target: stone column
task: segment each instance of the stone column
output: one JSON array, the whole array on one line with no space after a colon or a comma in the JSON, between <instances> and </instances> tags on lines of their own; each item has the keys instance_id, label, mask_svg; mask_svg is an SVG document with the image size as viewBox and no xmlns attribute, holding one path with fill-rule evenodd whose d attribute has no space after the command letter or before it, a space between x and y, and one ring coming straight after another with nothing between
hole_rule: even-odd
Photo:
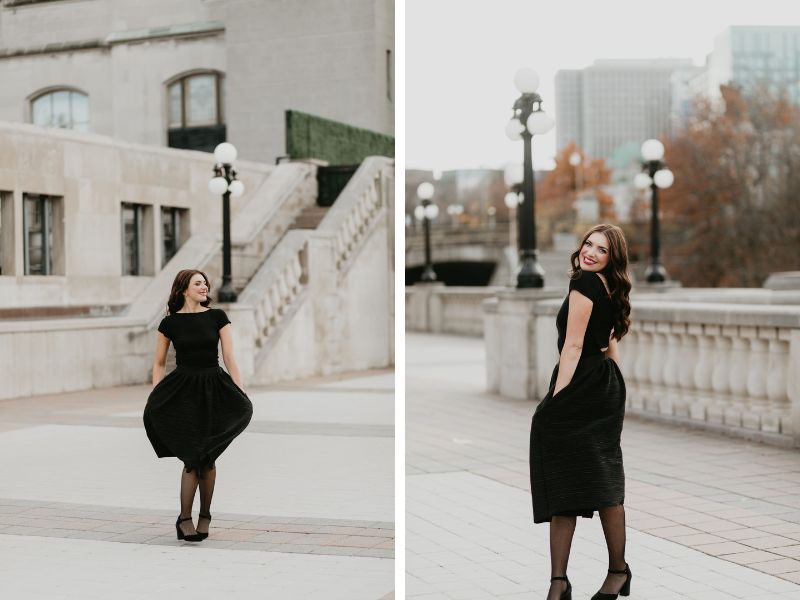
<instances>
[{"instance_id":1,"label":"stone column","mask_svg":"<svg viewBox=\"0 0 800 600\"><path fill-rule=\"evenodd\" d=\"M787 369L788 373L787 378L787 394L790 405L791 416L790 420L791 434L793 435L795 447L800 447L800 329L793 329L788 332L789 354Z\"/></svg>"},{"instance_id":2,"label":"stone column","mask_svg":"<svg viewBox=\"0 0 800 600\"><path fill-rule=\"evenodd\" d=\"M497 294L496 330L485 338L487 342L486 350L487 356L493 356L497 364L498 373L496 391L504 396L523 399L530 398L539 399L542 391L537 389L537 334L535 304L546 299L561 296L561 292L550 290L527 289L523 290L510 289ZM495 382L489 376L490 386Z\"/></svg>"},{"instance_id":3,"label":"stone column","mask_svg":"<svg viewBox=\"0 0 800 600\"><path fill-rule=\"evenodd\" d=\"M430 283L418 282L410 287L411 293L411 298L408 304L408 311L406 315L406 328L411 331L432 332L436 331L439 326L435 324L436 315L441 316L441 299L435 296L434 292L445 287L444 283L434 282ZM431 305L434 301L438 303L438 311Z\"/></svg>"}]
</instances>

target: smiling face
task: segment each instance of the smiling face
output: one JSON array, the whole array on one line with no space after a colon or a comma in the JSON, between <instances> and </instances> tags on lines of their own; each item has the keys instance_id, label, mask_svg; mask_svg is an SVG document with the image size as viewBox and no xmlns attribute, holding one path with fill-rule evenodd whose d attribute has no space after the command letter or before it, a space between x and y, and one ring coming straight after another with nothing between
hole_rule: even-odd
<instances>
[{"instance_id":1,"label":"smiling face","mask_svg":"<svg viewBox=\"0 0 800 600\"><path fill-rule=\"evenodd\" d=\"M579 253L579 265L582 270L596 272L602 272L608 264L610 259L609 250L609 243L607 238L604 234L597 232L593 232L585 241Z\"/></svg>"},{"instance_id":2,"label":"smiling face","mask_svg":"<svg viewBox=\"0 0 800 600\"><path fill-rule=\"evenodd\" d=\"M201 303L207 301L208 290L208 286L206 281L202 274L196 272L190 279L187 289L183 294L187 301L190 301L196 303Z\"/></svg>"}]
</instances>

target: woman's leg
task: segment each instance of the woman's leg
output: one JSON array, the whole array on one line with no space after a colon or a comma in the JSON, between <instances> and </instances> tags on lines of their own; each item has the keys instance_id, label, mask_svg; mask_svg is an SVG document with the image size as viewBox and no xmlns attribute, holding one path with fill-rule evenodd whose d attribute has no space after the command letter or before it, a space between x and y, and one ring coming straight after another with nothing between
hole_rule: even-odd
<instances>
[{"instance_id":1,"label":"woman's leg","mask_svg":"<svg viewBox=\"0 0 800 600\"><path fill-rule=\"evenodd\" d=\"M198 487L198 479L195 471L187 472L185 467L182 469L180 495L181 513L181 518L191 517L194 498ZM196 531L191 521L181 522L180 526L185 535L195 534Z\"/></svg>"},{"instance_id":2,"label":"woman's leg","mask_svg":"<svg viewBox=\"0 0 800 600\"><path fill-rule=\"evenodd\" d=\"M216 476L216 467L212 465L204 471L204 477L200 482L200 514L206 514L210 515L210 509L214 488ZM209 520L199 516L197 531L203 533L208 533Z\"/></svg>"},{"instance_id":3,"label":"woman's leg","mask_svg":"<svg viewBox=\"0 0 800 600\"><path fill-rule=\"evenodd\" d=\"M600 516L609 555L609 569L622 571L626 569L625 552L626 537L625 526L625 516L623 504L599 509ZM617 593L626 580L626 575L609 573L600 589L604 593Z\"/></svg>"},{"instance_id":4,"label":"woman's leg","mask_svg":"<svg viewBox=\"0 0 800 600\"><path fill-rule=\"evenodd\" d=\"M550 544L551 566L551 577L567 575L567 566L574 532L576 525L576 517L570 516L553 516L550 522ZM567 589L567 582L562 580L551 581L548 600L559 600L562 592Z\"/></svg>"}]
</instances>

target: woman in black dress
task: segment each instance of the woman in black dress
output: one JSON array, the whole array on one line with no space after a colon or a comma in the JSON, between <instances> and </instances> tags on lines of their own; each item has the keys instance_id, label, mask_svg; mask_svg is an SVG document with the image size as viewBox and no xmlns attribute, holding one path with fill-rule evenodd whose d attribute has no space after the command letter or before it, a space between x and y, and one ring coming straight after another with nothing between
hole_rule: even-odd
<instances>
[{"instance_id":1,"label":"woman in black dress","mask_svg":"<svg viewBox=\"0 0 800 600\"><path fill-rule=\"evenodd\" d=\"M578 250L571 255L571 277L568 294L557 316L559 362L553 371L548 392L536 408L532 422L530 448L530 469L534 522L550 522L551 584L547 600L571 600L571 586L565 574L577 516L592 518L595 510L599 512L609 554L609 573L593 600L613 600L619 595L627 596L630 590L631 574L625 558L624 474L620 442L625 406L625 384L619 368L618 341L628 332L631 282L627 274L628 258L627 245L622 231L617 226L602 224L590 229L584 236Z\"/></svg>"},{"instance_id":2,"label":"woman in black dress","mask_svg":"<svg viewBox=\"0 0 800 600\"><path fill-rule=\"evenodd\" d=\"M208 308L210 287L205 273L195 270L181 270L175 278L167 305L168 313L158 327L155 358L152 374L154 388L148 398L143 417L146 433L158 457L177 456L184 464L181 477L180 500L181 512L176 523L177 538L189 541L201 541L207 537L211 517L210 508L216 477L215 461L237 435L246 428L252 416L252 403L242 389L241 377L234 357L230 322L223 310ZM170 341L175 348L177 368L165 376L166 357ZM197 528L193 526L191 512L198 485L200 490L200 512ZM217 349L220 342L227 373L219 366Z\"/></svg>"}]
</instances>

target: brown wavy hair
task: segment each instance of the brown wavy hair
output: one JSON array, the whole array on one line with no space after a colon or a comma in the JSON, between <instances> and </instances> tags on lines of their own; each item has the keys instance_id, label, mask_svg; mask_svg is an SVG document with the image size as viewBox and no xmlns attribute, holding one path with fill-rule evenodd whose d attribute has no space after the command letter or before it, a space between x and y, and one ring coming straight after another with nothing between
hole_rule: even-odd
<instances>
[{"instance_id":1,"label":"brown wavy hair","mask_svg":"<svg viewBox=\"0 0 800 600\"><path fill-rule=\"evenodd\" d=\"M607 224L598 224L588 230L584 235L577 250L571 256L570 261L572 269L569 273L571 279L577 279L581 274L582 270L579 265L579 254L587 239L594 233L601 233L607 238L609 245L609 262L601 272L608 282L612 305L612 320L614 332L614 338L619 341L628 331L630 324L630 318L631 306L629 297L632 286L628 273L628 250L623 231L618 226Z\"/></svg>"},{"instance_id":2,"label":"brown wavy hair","mask_svg":"<svg viewBox=\"0 0 800 600\"><path fill-rule=\"evenodd\" d=\"M183 294L187 290L192 277L196 274L200 274L204 278L210 295L211 287L208 277L202 271L191 269L185 269L178 272L173 282L169 298L167 304L167 310L168 314L173 314L179 311L184 305L185 299ZM208 307L211 301L210 296L207 296L206 300L200 303L203 307Z\"/></svg>"}]
</instances>

